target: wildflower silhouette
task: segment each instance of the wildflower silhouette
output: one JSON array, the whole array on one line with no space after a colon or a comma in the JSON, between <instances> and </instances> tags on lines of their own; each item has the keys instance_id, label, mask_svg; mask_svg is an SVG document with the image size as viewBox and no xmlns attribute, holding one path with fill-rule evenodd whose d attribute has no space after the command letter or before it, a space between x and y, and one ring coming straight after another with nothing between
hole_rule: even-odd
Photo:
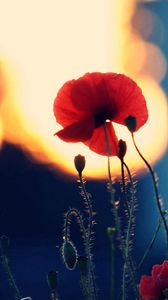
<instances>
[{"instance_id":1,"label":"wildflower silhouette","mask_svg":"<svg viewBox=\"0 0 168 300\"><path fill-rule=\"evenodd\" d=\"M143 275L140 282L139 289L143 300L149 300L153 299L162 300L168 299L168 261L164 261L161 265L154 265L152 269L152 273L151 276Z\"/></svg>"},{"instance_id":2,"label":"wildflower silhouette","mask_svg":"<svg viewBox=\"0 0 168 300\"><path fill-rule=\"evenodd\" d=\"M125 142L117 138L113 125L113 122L132 128L136 131L145 124L148 118L148 112L145 99L140 88L133 80L122 74L93 72L95 73L88 73L76 80L72 80L65 83L59 91L54 102L54 114L57 122L64 128L56 133L58 137L67 142L82 142L86 145L93 151L101 155L107 156L108 160L109 189L113 215L116 229L116 237L119 242L124 262L122 289L122 300L126 300L126 277L129 276L133 285L135 295L139 298L139 293L136 282L134 268L131 256L131 234L133 234L135 200L133 183L129 169L124 160L127 147ZM90 243L92 231L92 225L93 219L91 202L85 189L84 181L82 177L82 172L85 165L85 160L83 156L79 155L75 157L75 166L78 172L82 191L89 215L89 222L87 230L84 227L83 220L79 213L75 208L68 211L65 224L68 224L69 216L75 214L81 227L85 242L88 276L83 285L83 289L85 294L88 299L97 299L96 285L94 283L94 277L92 260L92 256L90 252ZM110 156L118 156L121 162L123 190L127 213L129 216L127 235L123 236L122 228L118 212L113 195L113 187L110 166ZM124 168L126 168L131 184L132 197L129 204L127 199L125 181ZM112 263L112 276L111 299L115 298L114 271ZM68 228L66 225L64 231L66 234ZM70 237L65 234L66 241ZM136 126L134 126L134 120L136 120Z\"/></svg>"},{"instance_id":3,"label":"wildflower silhouette","mask_svg":"<svg viewBox=\"0 0 168 300\"><path fill-rule=\"evenodd\" d=\"M113 73L105 73L96 72L92 73L88 73L76 80L74 79L65 83L59 91L54 102L54 114L58 123L64 128L55 134L61 139L67 142L82 142L86 145L93 151L101 155L107 155L107 144L104 131L104 123L108 120L106 124L107 132L109 143L109 156L113 156L118 155L118 141L112 123L115 122L127 126L125 121L130 115L136 119L136 131L142 126L144 125L148 118L148 111L146 106L146 102L141 90L134 81L125 75Z\"/></svg>"}]
</instances>

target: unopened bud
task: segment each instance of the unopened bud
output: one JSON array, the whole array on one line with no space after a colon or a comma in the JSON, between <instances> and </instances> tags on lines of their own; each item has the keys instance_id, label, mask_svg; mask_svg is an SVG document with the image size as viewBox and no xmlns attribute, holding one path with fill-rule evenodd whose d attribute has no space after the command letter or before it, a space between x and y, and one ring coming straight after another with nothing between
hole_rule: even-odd
<instances>
[{"instance_id":1,"label":"unopened bud","mask_svg":"<svg viewBox=\"0 0 168 300\"><path fill-rule=\"evenodd\" d=\"M130 116L125 119L125 123L130 132L132 132L132 133L136 130L137 124L136 118L132 116Z\"/></svg>"},{"instance_id":2,"label":"unopened bud","mask_svg":"<svg viewBox=\"0 0 168 300\"><path fill-rule=\"evenodd\" d=\"M85 157L79 154L80 155L75 156L74 161L75 167L79 174L79 176L81 176L83 169L84 171L86 160L85 162Z\"/></svg>"},{"instance_id":3,"label":"unopened bud","mask_svg":"<svg viewBox=\"0 0 168 300\"><path fill-rule=\"evenodd\" d=\"M77 252L76 248L71 241L64 241L62 248L62 254L63 260L67 269L72 270L76 267L77 261Z\"/></svg>"},{"instance_id":4,"label":"unopened bud","mask_svg":"<svg viewBox=\"0 0 168 300\"><path fill-rule=\"evenodd\" d=\"M55 290L57 288L58 278L58 272L53 270L52 270L48 272L47 276L47 280L49 287L53 290Z\"/></svg>"},{"instance_id":5,"label":"unopened bud","mask_svg":"<svg viewBox=\"0 0 168 300\"><path fill-rule=\"evenodd\" d=\"M120 138L118 145L119 150L118 153L118 157L122 160L124 157L126 153L127 149L127 147L126 142L121 139Z\"/></svg>"}]
</instances>

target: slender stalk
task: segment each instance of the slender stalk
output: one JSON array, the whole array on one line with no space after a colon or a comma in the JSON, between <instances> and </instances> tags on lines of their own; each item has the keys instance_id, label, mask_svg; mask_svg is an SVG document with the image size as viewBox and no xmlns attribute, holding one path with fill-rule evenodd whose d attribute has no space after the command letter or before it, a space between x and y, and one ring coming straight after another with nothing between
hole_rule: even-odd
<instances>
[{"instance_id":1,"label":"slender stalk","mask_svg":"<svg viewBox=\"0 0 168 300\"><path fill-rule=\"evenodd\" d=\"M106 125L106 121L104 124L104 129L106 141L107 151L108 172L109 182L110 198L113 210L116 225L117 233L117 237L120 242L122 241L122 237L120 225L120 220L119 218L117 209L115 203L113 192L113 186L111 173L110 162L110 148L108 134Z\"/></svg>"},{"instance_id":2,"label":"slender stalk","mask_svg":"<svg viewBox=\"0 0 168 300\"><path fill-rule=\"evenodd\" d=\"M115 295L115 248L114 241L114 237L113 235L111 242L111 299L113 299L113 295Z\"/></svg>"},{"instance_id":3,"label":"slender stalk","mask_svg":"<svg viewBox=\"0 0 168 300\"><path fill-rule=\"evenodd\" d=\"M15 296L17 300L20 300L21 299L21 295L19 290L17 286L13 275L11 271L9 266L8 259L5 255L2 255L2 262L4 269L8 276L9 280L10 283L15 292Z\"/></svg>"},{"instance_id":4,"label":"slender stalk","mask_svg":"<svg viewBox=\"0 0 168 300\"><path fill-rule=\"evenodd\" d=\"M59 300L57 292L54 290L51 292L51 300Z\"/></svg>"},{"instance_id":5,"label":"slender stalk","mask_svg":"<svg viewBox=\"0 0 168 300\"><path fill-rule=\"evenodd\" d=\"M159 230L161 226L162 220L160 219L158 223L153 236L150 242L143 255L136 269L136 271L138 271L142 265L148 255L152 248L154 244L158 234ZM131 280L130 280L126 283L126 287L127 289L130 285L131 284ZM120 300L122 295L122 293L121 291L117 299L118 300Z\"/></svg>"},{"instance_id":6,"label":"slender stalk","mask_svg":"<svg viewBox=\"0 0 168 300\"><path fill-rule=\"evenodd\" d=\"M133 142L136 149L138 153L146 165L151 175L153 183L155 194L156 203L160 214L161 219L162 219L165 230L166 237L167 251L168 252L168 226L165 218L164 213L161 206L160 200L159 193L157 185L157 180L156 182L155 174L152 168L148 162L144 157L140 151L137 146L134 138L134 134L132 133L131 132ZM168 253L166 254L168 255Z\"/></svg>"},{"instance_id":7,"label":"slender stalk","mask_svg":"<svg viewBox=\"0 0 168 300\"><path fill-rule=\"evenodd\" d=\"M87 232L88 240L90 241L92 229L93 212L91 202L85 187L84 181L82 177L82 175L79 175L80 182L82 190L84 195L85 201L86 201L89 215L88 234Z\"/></svg>"},{"instance_id":8,"label":"slender stalk","mask_svg":"<svg viewBox=\"0 0 168 300\"><path fill-rule=\"evenodd\" d=\"M107 150L108 166L108 168L109 184L110 190L111 202L114 216L116 229L117 231L117 238L120 243L120 247L123 255L124 261L124 267L125 269L125 264L127 260L126 261L125 252L125 246L124 244L122 235L121 230L120 219L118 213L118 211L115 204L113 192L112 179L110 165L110 149L108 133L106 125L106 121L104 124L104 129L106 141ZM133 276L129 265L128 268L130 271L131 278L133 279ZM123 300L125 299L125 288L123 291ZM125 278L125 275L124 276Z\"/></svg>"},{"instance_id":9,"label":"slender stalk","mask_svg":"<svg viewBox=\"0 0 168 300\"><path fill-rule=\"evenodd\" d=\"M126 237L124 250L125 252L125 256L126 260L124 262L123 272L122 281L122 300L125 300L126 294L126 290L125 281L127 268L128 260L127 262L128 256L128 233L127 231L127 235ZM127 207L128 207L127 198L125 182L125 177L124 170L123 159L121 159L121 166L122 182L123 192L125 203L127 203ZM129 212L129 208L127 208L128 213ZM129 219L130 221L130 217L129 215Z\"/></svg>"},{"instance_id":10,"label":"slender stalk","mask_svg":"<svg viewBox=\"0 0 168 300\"><path fill-rule=\"evenodd\" d=\"M68 240L69 238L69 221L71 217L72 216L76 216L78 218L80 227L83 235L84 241L86 238L86 231L83 221L82 217L79 212L76 208L73 208L71 209L66 213L65 218L64 232L64 236L65 240Z\"/></svg>"},{"instance_id":11,"label":"slender stalk","mask_svg":"<svg viewBox=\"0 0 168 300\"><path fill-rule=\"evenodd\" d=\"M128 267L136 295L139 296L139 294L137 286L135 279L135 273L133 268L132 261L130 254L129 246L131 237L131 233L132 229L134 215L135 203L135 195L133 183L131 174L128 167L124 161L125 160L121 159L121 170L122 176L123 190L124 198L128 206L127 198L125 182L124 166L126 166L127 171L131 185L131 192L132 190L131 196L130 207L127 209L129 209L128 222L127 230L126 231L125 246L124 250L125 252L124 257L125 255L125 260L123 272L123 284L122 286L123 290L123 294L122 299L124 300L125 298L125 290L126 286L125 279L127 269Z\"/></svg>"},{"instance_id":12,"label":"slender stalk","mask_svg":"<svg viewBox=\"0 0 168 300\"><path fill-rule=\"evenodd\" d=\"M89 216L89 220L88 229L86 235L86 240L85 247L87 259L88 273L88 286L89 294L92 300L92 293L93 295L93 299L97 299L97 290L96 285L94 272L92 259L91 248L90 243L92 230L93 224L93 213L91 201L89 196L86 190L83 178L82 179L82 175L79 175L80 182L84 198L86 202L87 207Z\"/></svg>"},{"instance_id":13,"label":"slender stalk","mask_svg":"<svg viewBox=\"0 0 168 300\"><path fill-rule=\"evenodd\" d=\"M78 221L79 224L82 232L82 236L84 240L85 247L85 251L86 251L87 239L87 232L85 227L84 224L82 217L79 212L76 208L72 208L66 213L65 217L64 234L64 239L67 241L69 239L70 233L69 234L70 220L71 216L73 216L77 217ZM89 289L89 285L84 284L83 285L84 281L81 273L81 283L84 295L89 299L90 295L91 294Z\"/></svg>"},{"instance_id":14,"label":"slender stalk","mask_svg":"<svg viewBox=\"0 0 168 300\"><path fill-rule=\"evenodd\" d=\"M115 227L108 227L107 230L107 234L109 238L111 251L111 274L110 283L111 281L110 288L110 300L113 300L115 295L115 235L116 231Z\"/></svg>"},{"instance_id":15,"label":"slender stalk","mask_svg":"<svg viewBox=\"0 0 168 300\"><path fill-rule=\"evenodd\" d=\"M140 261L137 267L137 269L141 269L140 268L142 265L144 261L148 255L152 248L157 237L157 235L161 226L162 221L160 218L158 224L154 233L154 235L151 240L143 255L143 256Z\"/></svg>"}]
</instances>

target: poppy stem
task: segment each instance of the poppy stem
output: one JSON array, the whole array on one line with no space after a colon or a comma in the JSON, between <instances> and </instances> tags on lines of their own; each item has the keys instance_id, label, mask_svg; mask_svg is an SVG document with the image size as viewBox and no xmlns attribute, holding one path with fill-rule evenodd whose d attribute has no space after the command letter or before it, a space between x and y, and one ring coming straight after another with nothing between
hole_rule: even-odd
<instances>
[{"instance_id":1,"label":"poppy stem","mask_svg":"<svg viewBox=\"0 0 168 300\"><path fill-rule=\"evenodd\" d=\"M137 272L141 267L144 261L148 255L152 248L157 237L157 235L161 226L162 220L160 219L158 223L153 236L152 239L149 244L147 248L144 253L143 257L141 259L136 269ZM126 285L127 289L130 285L132 280L128 280L130 281L127 281ZM120 291L119 298L118 296L117 300L121 300L121 293Z\"/></svg>"},{"instance_id":2,"label":"poppy stem","mask_svg":"<svg viewBox=\"0 0 168 300\"><path fill-rule=\"evenodd\" d=\"M106 125L106 121L104 124L104 129L106 141L107 153L108 170L109 184L110 198L112 207L112 211L114 216L116 232L117 232L117 238L120 243L120 247L123 253L123 240L121 232L121 229L120 220L115 202L113 192L113 188L111 172L110 163L110 148L108 134ZM114 281L115 280L111 278L111 282L113 282L113 287L111 291L111 300L115 299ZM115 276L115 272L113 268L111 271L111 276ZM112 253L112 258L113 256L113 251ZM111 265L114 266L114 265L115 264Z\"/></svg>"},{"instance_id":3,"label":"poppy stem","mask_svg":"<svg viewBox=\"0 0 168 300\"><path fill-rule=\"evenodd\" d=\"M65 241L68 241L70 238L70 224L71 224L70 220L72 216L75 216L77 219L77 223L79 224L81 232L82 232L82 237L84 240L85 248L85 252L88 252L86 251L87 239L87 234L86 229L84 225L83 219L81 215L77 209L75 208L71 208L73 209L69 209L65 216L65 220L63 232L64 232L64 237ZM90 299L89 293L89 289L88 285L84 284L83 276L81 276L81 284L84 296L85 295Z\"/></svg>"},{"instance_id":4,"label":"poppy stem","mask_svg":"<svg viewBox=\"0 0 168 300\"><path fill-rule=\"evenodd\" d=\"M2 263L4 270L7 274L9 279L9 282L15 293L15 298L18 300L22 299L21 298L21 295L19 290L17 286L13 275L10 268L8 258L6 255L2 255L1 260L2 258Z\"/></svg>"},{"instance_id":5,"label":"poppy stem","mask_svg":"<svg viewBox=\"0 0 168 300\"><path fill-rule=\"evenodd\" d=\"M124 251L125 252L124 255L125 257L123 269L122 284L122 300L125 300L126 294L126 287L125 282L127 270L128 260L128 254L127 256L128 248L127 250L128 246L128 238L127 238L126 237ZM121 159L121 168L122 180L122 184L124 199L124 205L125 203L127 207L127 211L130 216L129 211L127 200L127 197L125 183L125 177L124 170L123 159ZM127 236L128 237L128 234Z\"/></svg>"},{"instance_id":6,"label":"poppy stem","mask_svg":"<svg viewBox=\"0 0 168 300\"><path fill-rule=\"evenodd\" d=\"M125 243L123 240L123 236L122 236L120 220L118 213L117 207L116 207L113 193L113 189L111 172L110 165L110 147L108 133L106 125L106 123L104 123L104 127L106 142L107 147L108 163L108 168L109 182L109 186L111 198L112 209L114 216L117 233L117 238L120 243L120 247L122 252L124 261L124 265L123 278L126 278L125 277L126 269L128 268L132 282L133 282L136 293L138 296L138 290L134 279L134 275L132 271L132 265L129 261L128 254L126 257ZM125 294L125 288L123 285L123 293L122 300L125 300L126 295ZM127 238L128 240L128 236L130 236L130 228L129 231L129 235L127 234L126 240ZM123 168L122 170L124 173L124 168L122 167ZM124 182L124 188L125 186L125 180ZM132 222L132 217L131 219L131 224ZM124 279L124 283L125 281L125 279ZM123 178L124 180L124 175Z\"/></svg>"},{"instance_id":7,"label":"poppy stem","mask_svg":"<svg viewBox=\"0 0 168 300\"><path fill-rule=\"evenodd\" d=\"M115 288L115 250L114 237L114 233L111 238L111 299L113 299L113 297L115 289L114 286Z\"/></svg>"},{"instance_id":8,"label":"poppy stem","mask_svg":"<svg viewBox=\"0 0 168 300\"><path fill-rule=\"evenodd\" d=\"M82 195L86 203L87 210L89 215L89 221L88 228L86 233L86 237L85 246L87 259L88 271L88 286L90 297L89 299L92 299L92 293L93 295L93 299L97 299L97 290L96 283L93 266L91 250L91 243L90 245L92 231L93 223L93 212L91 200L89 195L86 190L85 185L85 183L81 174L80 173L79 178L80 182L83 195Z\"/></svg>"},{"instance_id":9,"label":"poppy stem","mask_svg":"<svg viewBox=\"0 0 168 300\"><path fill-rule=\"evenodd\" d=\"M111 254L111 270L110 287L110 300L113 300L114 299L113 295L114 297L115 285L115 248L116 250L115 244L115 240L116 228L114 227L108 227L107 230L107 234L110 242Z\"/></svg>"},{"instance_id":10,"label":"poppy stem","mask_svg":"<svg viewBox=\"0 0 168 300\"><path fill-rule=\"evenodd\" d=\"M71 208L73 209L69 209L67 213L65 215L65 221L63 230L64 234L64 238L66 242L67 241L69 240L70 232L69 233L70 225L71 224L70 221L71 216L75 216L77 219L77 223L79 223L82 234L82 236L84 239L85 241L86 237L86 230L84 224L83 219L81 215L77 209L75 208Z\"/></svg>"},{"instance_id":11,"label":"poppy stem","mask_svg":"<svg viewBox=\"0 0 168 300\"><path fill-rule=\"evenodd\" d=\"M106 125L106 121L104 124L104 128L106 140L107 151L108 167L109 186L111 201L112 207L116 225L117 233L117 237L120 242L122 241L122 237L121 230L120 220L117 209L115 202L113 191L113 186L111 173L110 160L110 148L108 134Z\"/></svg>"},{"instance_id":12,"label":"poppy stem","mask_svg":"<svg viewBox=\"0 0 168 300\"><path fill-rule=\"evenodd\" d=\"M151 175L153 183L155 195L156 202L159 212L161 219L162 219L165 230L166 238L167 252L167 256L168 254L168 226L165 218L164 211L162 209L159 194L157 181L156 176L153 169L152 168L148 162L141 153L137 146L134 138L134 134L132 133L131 132L133 142L136 149L138 153L146 165Z\"/></svg>"},{"instance_id":13,"label":"poppy stem","mask_svg":"<svg viewBox=\"0 0 168 300\"><path fill-rule=\"evenodd\" d=\"M157 237L157 235L161 226L162 222L162 221L160 218L156 228L153 236L150 242L143 255L143 256L140 261L137 267L137 270L140 269L144 261L148 255L152 248Z\"/></svg>"},{"instance_id":14,"label":"poppy stem","mask_svg":"<svg viewBox=\"0 0 168 300\"><path fill-rule=\"evenodd\" d=\"M123 191L124 197L128 207L128 220L128 224L126 232L125 243L124 251L125 251L124 255L125 261L123 272L123 299L125 299L124 297L126 285L125 280L127 269L129 270L130 276L136 295L137 296L139 296L138 288L137 288L135 272L131 257L130 249L131 235L133 232L134 221L135 201L135 193L134 186L130 170L129 169L123 158L119 160L121 160L121 171L122 175ZM126 168L131 186L131 196L130 205L128 206L127 195L126 191L125 180L124 167Z\"/></svg>"},{"instance_id":15,"label":"poppy stem","mask_svg":"<svg viewBox=\"0 0 168 300\"><path fill-rule=\"evenodd\" d=\"M58 296L55 290L54 289L51 293L51 300L59 300Z\"/></svg>"},{"instance_id":16,"label":"poppy stem","mask_svg":"<svg viewBox=\"0 0 168 300\"><path fill-rule=\"evenodd\" d=\"M79 178L83 194L84 198L84 199L86 202L86 206L88 211L89 217L88 231L87 233L88 237L88 241L90 241L92 229L92 227L93 223L92 225L93 217L93 211L91 201L89 195L86 190L85 185L85 183L83 179L82 175L79 175Z\"/></svg>"}]
</instances>

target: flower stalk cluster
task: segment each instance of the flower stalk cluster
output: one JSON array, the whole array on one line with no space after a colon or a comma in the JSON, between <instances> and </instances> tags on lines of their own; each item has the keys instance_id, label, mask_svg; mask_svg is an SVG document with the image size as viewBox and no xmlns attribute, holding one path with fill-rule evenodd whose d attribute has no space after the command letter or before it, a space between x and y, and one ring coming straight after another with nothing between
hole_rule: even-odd
<instances>
[{"instance_id":1,"label":"flower stalk cluster","mask_svg":"<svg viewBox=\"0 0 168 300\"><path fill-rule=\"evenodd\" d=\"M136 299L149 300L144 296L142 291L138 289L137 278L135 271L138 270L151 250L156 238L162 222L165 230L167 244L168 246L168 227L164 211L161 205L159 195L156 179L153 169L141 153L135 142L134 133L145 124L148 118L148 112L145 99L140 88L132 79L122 74L93 72L95 73L88 73L77 79L66 82L59 91L54 102L54 112L57 122L64 128L56 133L58 137L67 142L82 142L93 151L101 155L107 156L108 179L109 179L108 190L109 188L113 216L115 224L116 238L119 242L124 262L122 277L122 300L127 300L127 290L130 283L132 283ZM132 257L132 238L134 234L136 201L134 183L128 166L125 162L125 157L127 150L126 142L122 140L118 140L113 126L113 122L126 126L131 133L135 148L149 170L152 177L154 187L156 202L160 216L158 225L153 237L137 267L135 267ZM126 213L126 227L123 231L123 226L121 220L114 198L113 186L110 163L110 156L116 156L120 159L121 165L121 173L122 197ZM85 166L85 158L81 155L75 156L75 166L79 175L79 180L84 198L89 214L88 223L88 227L85 232L86 243L88 246L92 230L92 208L90 200L88 197L82 177L82 172ZM110 235L112 254L112 269L111 292L111 299L115 299L115 289L114 278L115 274L114 261L115 246L114 243L114 236ZM131 193L128 193L127 184L125 178L125 169L126 171ZM164 290L164 295L167 295L167 290ZM89 260L88 261L88 270L90 269ZM108 236L111 231L108 230ZM125 279L129 276L129 280Z\"/></svg>"}]
</instances>

